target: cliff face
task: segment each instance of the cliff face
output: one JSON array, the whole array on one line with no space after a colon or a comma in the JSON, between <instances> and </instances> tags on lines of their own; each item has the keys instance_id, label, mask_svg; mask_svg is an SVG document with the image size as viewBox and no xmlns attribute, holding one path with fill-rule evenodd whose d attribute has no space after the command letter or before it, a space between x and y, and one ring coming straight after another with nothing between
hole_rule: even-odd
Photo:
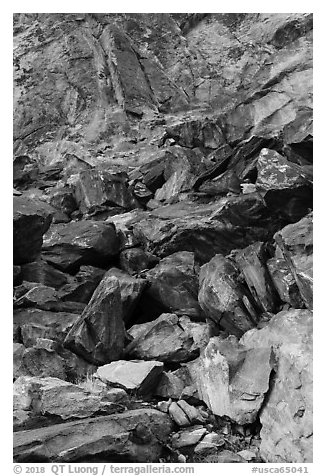
<instances>
[{"instance_id":1,"label":"cliff face","mask_svg":"<svg viewBox=\"0 0 326 476\"><path fill-rule=\"evenodd\" d=\"M232 144L255 135L263 137L281 137L285 144L301 143L311 132L312 88L312 16L308 14L120 14L16 14L15 19L15 133L15 149L19 154L31 152L44 160L59 160L67 153L95 157L104 148L111 153L151 135L146 124L159 131L174 118L214 116L219 122L225 143Z\"/></svg>"},{"instance_id":2,"label":"cliff face","mask_svg":"<svg viewBox=\"0 0 326 476\"><path fill-rule=\"evenodd\" d=\"M60 14L14 14L14 327L15 457L17 461L89 461L90 455L98 461L158 462L312 462L312 310L313 306L312 235L313 136L312 131L312 14L274 14Z\"/></svg>"}]
</instances>

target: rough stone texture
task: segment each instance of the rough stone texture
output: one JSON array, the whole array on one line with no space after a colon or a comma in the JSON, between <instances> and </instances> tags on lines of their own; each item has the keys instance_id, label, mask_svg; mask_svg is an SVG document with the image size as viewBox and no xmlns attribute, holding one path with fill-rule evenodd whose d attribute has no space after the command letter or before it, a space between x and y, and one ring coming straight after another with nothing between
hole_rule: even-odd
<instances>
[{"instance_id":1,"label":"rough stone texture","mask_svg":"<svg viewBox=\"0 0 326 476\"><path fill-rule=\"evenodd\" d=\"M238 266L242 273L257 306L262 312L274 312L277 307L277 295L268 271L265 265L266 261L266 256L265 247L262 242L258 242L242 250L237 253L235 259Z\"/></svg>"},{"instance_id":2,"label":"rough stone texture","mask_svg":"<svg viewBox=\"0 0 326 476\"><path fill-rule=\"evenodd\" d=\"M107 208L114 206L121 207L122 211L137 208L137 202L128 188L128 178L126 173L111 173L105 170L87 170L79 173L78 179L75 185L75 193L77 202L82 213L90 215L103 211Z\"/></svg>"},{"instance_id":3,"label":"rough stone texture","mask_svg":"<svg viewBox=\"0 0 326 476\"><path fill-rule=\"evenodd\" d=\"M15 331L17 336L21 335L22 341L26 347L29 347L35 345L37 338L45 338L52 339L58 342L63 342L64 339L68 332L78 319L78 315L71 313L46 311L37 309L22 309L14 311L13 320Z\"/></svg>"},{"instance_id":4,"label":"rough stone texture","mask_svg":"<svg viewBox=\"0 0 326 476\"><path fill-rule=\"evenodd\" d=\"M90 221L80 221L67 224L62 224L52 225L44 237L42 250L43 250L42 256L48 262L54 265L63 271L76 271L81 264L95 265L102 265L118 253L119 247L114 225L109 223Z\"/></svg>"},{"instance_id":5,"label":"rough stone texture","mask_svg":"<svg viewBox=\"0 0 326 476\"><path fill-rule=\"evenodd\" d=\"M151 361L133 360L129 361L119 360L118 361L99 367L96 373L96 377L113 386L123 388L128 391L135 392L146 395L152 392L163 370L163 362Z\"/></svg>"},{"instance_id":6,"label":"rough stone texture","mask_svg":"<svg viewBox=\"0 0 326 476\"><path fill-rule=\"evenodd\" d=\"M256 241L267 239L271 234L273 227L266 217L266 208L262 197L256 193L244 195L225 197L208 204L200 204L187 200L171 205L167 205L157 209L130 222L133 226L134 232L146 245L147 250L163 257L179 251L189 251L195 253L195 258L203 263L209 261L216 253L228 254L232 249L241 248Z\"/></svg>"},{"instance_id":7,"label":"rough stone texture","mask_svg":"<svg viewBox=\"0 0 326 476\"><path fill-rule=\"evenodd\" d=\"M312 205L312 185L304 170L299 166L289 161L276 152L264 148L261 151L257 163L257 168L258 174L256 182L256 187L263 195L267 205L271 210L280 214L291 222L295 222L307 214Z\"/></svg>"},{"instance_id":8,"label":"rough stone texture","mask_svg":"<svg viewBox=\"0 0 326 476\"><path fill-rule=\"evenodd\" d=\"M193 379L186 365L182 365L180 368L174 371L164 372L161 377L158 385L155 391L155 395L165 398L182 399L198 399L198 394L197 390L196 383Z\"/></svg>"},{"instance_id":9,"label":"rough stone texture","mask_svg":"<svg viewBox=\"0 0 326 476\"><path fill-rule=\"evenodd\" d=\"M295 308L300 308L304 307L304 303L300 294L300 292L295 279L292 273L285 260L281 258L271 258L267 263L268 270L275 287L282 301L288 303Z\"/></svg>"},{"instance_id":10,"label":"rough stone texture","mask_svg":"<svg viewBox=\"0 0 326 476\"><path fill-rule=\"evenodd\" d=\"M136 307L139 300L147 284L147 280L136 277L131 276L127 273L117 268L112 268L106 273L106 277L109 278L118 283L120 290L122 307L123 319L126 324L131 320Z\"/></svg>"},{"instance_id":11,"label":"rough stone texture","mask_svg":"<svg viewBox=\"0 0 326 476\"><path fill-rule=\"evenodd\" d=\"M123 320L123 314L120 288L118 282L112 278L110 274L105 275L93 294L91 299L78 320L71 329L65 339L65 346L77 354L83 357L90 362L99 365L118 359L122 355L122 351L124 346L125 330Z\"/></svg>"},{"instance_id":12,"label":"rough stone texture","mask_svg":"<svg viewBox=\"0 0 326 476\"><path fill-rule=\"evenodd\" d=\"M245 348L239 348L236 342L229 341L226 346L219 339L213 337L198 359L188 366L191 374L196 383L199 396L207 405L215 415L228 416L241 425L254 422L261 407L265 396L269 388L269 376L272 369L270 361L271 357L271 348L255 349L245 352Z\"/></svg>"},{"instance_id":13,"label":"rough stone texture","mask_svg":"<svg viewBox=\"0 0 326 476\"><path fill-rule=\"evenodd\" d=\"M152 268L158 264L159 260L156 256L143 250L140 248L131 248L125 250L120 253L119 264L122 269L130 274L140 273L141 272Z\"/></svg>"},{"instance_id":14,"label":"rough stone texture","mask_svg":"<svg viewBox=\"0 0 326 476\"><path fill-rule=\"evenodd\" d=\"M146 277L149 282L149 289L145 292L164 309L171 312L181 315L185 314L195 318L200 318L202 312L197 300L198 288L198 274L199 268L195 260L194 254L186 251L173 254L161 260L159 264L154 268L146 273Z\"/></svg>"},{"instance_id":15,"label":"rough stone texture","mask_svg":"<svg viewBox=\"0 0 326 476\"><path fill-rule=\"evenodd\" d=\"M207 337L207 326L203 323L195 323L191 326L191 322L189 318L185 317L180 318L174 314L162 314L159 318L150 323L133 326L128 332L134 339L126 349L126 354L133 358L149 360L158 360L164 362L174 363L185 362L192 359L198 355L200 347L205 345L205 337Z\"/></svg>"},{"instance_id":16,"label":"rough stone texture","mask_svg":"<svg viewBox=\"0 0 326 476\"><path fill-rule=\"evenodd\" d=\"M42 259L37 259L39 260L23 265L21 268L21 276L22 280L31 282L35 283L39 283L57 289L66 284L68 280L68 276L64 273L60 271L49 265L46 261Z\"/></svg>"},{"instance_id":17,"label":"rough stone texture","mask_svg":"<svg viewBox=\"0 0 326 476\"><path fill-rule=\"evenodd\" d=\"M171 421L167 415L154 409L131 410L120 414L99 417L65 423L35 430L22 431L14 433L14 460L21 462L36 462L40 461L47 462L77 462L97 455L112 458L116 461L133 461L141 463L157 461L162 452L164 442L172 429ZM148 438L136 437L140 432L140 426L147 431Z\"/></svg>"},{"instance_id":18,"label":"rough stone texture","mask_svg":"<svg viewBox=\"0 0 326 476\"><path fill-rule=\"evenodd\" d=\"M34 200L23 197L14 197L13 202L13 244L14 264L18 265L34 261L40 252L43 241L43 236L50 226L53 214L53 209L46 204L38 200Z\"/></svg>"},{"instance_id":19,"label":"rough stone texture","mask_svg":"<svg viewBox=\"0 0 326 476\"><path fill-rule=\"evenodd\" d=\"M292 225L287 226L274 236L274 238L278 246L275 256L284 258L294 277L302 298L307 308L312 310L313 306L313 216L311 212L310 214L303 218L298 222Z\"/></svg>"},{"instance_id":20,"label":"rough stone texture","mask_svg":"<svg viewBox=\"0 0 326 476\"><path fill-rule=\"evenodd\" d=\"M207 432L206 428L200 427L194 427L187 430L182 431L172 435L171 444L172 442L172 447L177 449L189 446L196 445L203 437Z\"/></svg>"},{"instance_id":21,"label":"rough stone texture","mask_svg":"<svg viewBox=\"0 0 326 476\"><path fill-rule=\"evenodd\" d=\"M87 304L89 301L93 293L103 277L106 272L102 269L91 266L81 266L79 271L74 277L70 277L69 282L65 285L61 287L58 293L59 297L64 301L68 301L81 302Z\"/></svg>"},{"instance_id":22,"label":"rough stone texture","mask_svg":"<svg viewBox=\"0 0 326 476\"><path fill-rule=\"evenodd\" d=\"M217 324L231 333L240 336L248 330L254 327L257 323L257 318L254 310L250 302L250 298L249 294L241 284L238 279L238 271L234 264L229 260L218 254L207 263L201 267L199 279L199 289L198 300L207 317Z\"/></svg>"},{"instance_id":23,"label":"rough stone texture","mask_svg":"<svg viewBox=\"0 0 326 476\"><path fill-rule=\"evenodd\" d=\"M264 329L250 331L240 340L246 348L253 348L257 349L272 346L275 360L274 366L274 376L270 383L269 397L260 414L260 420L262 425L261 436L262 440L260 450L265 461L272 462L290 462L295 463L312 462L313 427L312 410L312 360L312 313L308 310L296 310L292 309L277 314Z\"/></svg>"}]
</instances>

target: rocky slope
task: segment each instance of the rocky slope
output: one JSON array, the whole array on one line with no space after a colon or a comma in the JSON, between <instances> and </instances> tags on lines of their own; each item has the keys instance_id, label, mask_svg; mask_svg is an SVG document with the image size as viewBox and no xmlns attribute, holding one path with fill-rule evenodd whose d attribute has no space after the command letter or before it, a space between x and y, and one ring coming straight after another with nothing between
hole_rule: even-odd
<instances>
[{"instance_id":1,"label":"rocky slope","mask_svg":"<svg viewBox=\"0 0 326 476\"><path fill-rule=\"evenodd\" d=\"M14 457L16 461L243 462L312 462L312 143L312 14L15 14L14 21Z\"/></svg>"}]
</instances>

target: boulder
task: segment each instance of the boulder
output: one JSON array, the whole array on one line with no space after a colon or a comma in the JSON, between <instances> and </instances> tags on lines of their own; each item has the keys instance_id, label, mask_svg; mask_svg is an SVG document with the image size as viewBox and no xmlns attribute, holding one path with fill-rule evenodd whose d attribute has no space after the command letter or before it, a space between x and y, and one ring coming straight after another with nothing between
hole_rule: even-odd
<instances>
[{"instance_id":1,"label":"boulder","mask_svg":"<svg viewBox=\"0 0 326 476\"><path fill-rule=\"evenodd\" d=\"M297 308L304 308L304 302L302 298L298 287L295 279L291 271L286 262L283 258L272 258L267 261L267 267L272 280L281 300L287 303L292 307Z\"/></svg>"},{"instance_id":2,"label":"boulder","mask_svg":"<svg viewBox=\"0 0 326 476\"><path fill-rule=\"evenodd\" d=\"M133 226L134 233L144 245L147 251L151 252L160 257L164 257L180 251L195 252L195 258L204 263L210 260L216 253L228 254L234 249L244 247L254 242L268 240L279 227L268 217L266 207L263 198L256 192L251 194L227 196L208 203L203 204L186 199L178 203L167 205L146 213L130 222L129 226Z\"/></svg>"},{"instance_id":3,"label":"boulder","mask_svg":"<svg viewBox=\"0 0 326 476\"><path fill-rule=\"evenodd\" d=\"M152 392L156 385L163 370L163 363L156 361L149 361L133 360L129 361L119 360L99 367L95 375L98 378L109 385L125 389L127 391L145 395L152 393Z\"/></svg>"},{"instance_id":4,"label":"boulder","mask_svg":"<svg viewBox=\"0 0 326 476\"><path fill-rule=\"evenodd\" d=\"M201 267L199 278L199 289L198 300L200 305L208 318L222 328L239 337L248 330L256 326L258 322L257 316L251 303L252 299L238 278L239 272L233 263L222 255L218 254L207 263Z\"/></svg>"},{"instance_id":5,"label":"boulder","mask_svg":"<svg viewBox=\"0 0 326 476\"><path fill-rule=\"evenodd\" d=\"M69 282L60 288L58 295L62 301L70 301L79 302L87 304L92 296L93 293L97 287L103 277L105 270L92 266L81 266L78 272L74 277L70 277Z\"/></svg>"},{"instance_id":6,"label":"boulder","mask_svg":"<svg viewBox=\"0 0 326 476\"><path fill-rule=\"evenodd\" d=\"M266 204L272 211L277 213L291 222L295 222L307 214L312 206L312 184L310 178L300 166L289 161L275 151L263 148L260 153L257 163L257 169L258 173L256 183L257 190L263 194Z\"/></svg>"},{"instance_id":7,"label":"boulder","mask_svg":"<svg viewBox=\"0 0 326 476\"><path fill-rule=\"evenodd\" d=\"M136 277L131 276L127 273L117 268L112 268L104 275L108 278L110 278L118 284L120 288L121 300L122 307L123 319L126 324L130 322L138 302L143 292L147 285L147 280Z\"/></svg>"},{"instance_id":8,"label":"boulder","mask_svg":"<svg viewBox=\"0 0 326 476\"><path fill-rule=\"evenodd\" d=\"M58 355L57 351L43 347L43 343L39 348L39 342L37 342L36 346L32 347L26 349L22 357L23 375L39 377L54 377L63 380L67 380L67 373L64 359Z\"/></svg>"},{"instance_id":9,"label":"boulder","mask_svg":"<svg viewBox=\"0 0 326 476\"><path fill-rule=\"evenodd\" d=\"M253 349L245 352L245 348L240 346L236 341L229 341L223 344L219 338L213 337L198 359L188 366L191 374L195 381L200 399L204 401L214 414L220 416L227 416L241 425L253 423L263 403L265 395L269 388L269 377L272 369L270 361L271 357L271 348Z\"/></svg>"},{"instance_id":10,"label":"boulder","mask_svg":"<svg viewBox=\"0 0 326 476\"><path fill-rule=\"evenodd\" d=\"M275 234L274 238L278 246L276 250L276 256L285 259L286 262L294 277L303 301L308 309L312 310L313 306L313 216L312 213L303 218L299 222L287 226L279 232Z\"/></svg>"},{"instance_id":11,"label":"boulder","mask_svg":"<svg viewBox=\"0 0 326 476\"><path fill-rule=\"evenodd\" d=\"M132 248L121 251L119 259L119 267L130 274L136 274L141 272L152 268L158 264L159 260L156 256L139 248Z\"/></svg>"},{"instance_id":12,"label":"boulder","mask_svg":"<svg viewBox=\"0 0 326 476\"><path fill-rule=\"evenodd\" d=\"M35 199L29 199L23 196L19 196L13 198L13 246L14 264L19 265L26 263L33 262L41 251L43 240L43 236L50 226L53 214L53 209L45 203Z\"/></svg>"},{"instance_id":13,"label":"boulder","mask_svg":"<svg viewBox=\"0 0 326 476\"><path fill-rule=\"evenodd\" d=\"M72 418L87 418L99 412L110 413L114 412L117 408L113 404L117 401L121 401L121 396L113 392L108 391L108 398L106 398L104 393L94 392L90 386L87 388L64 381L57 378L48 377L44 378L34 377L20 377L15 382L14 387L15 403L15 408L22 408L22 403L26 408L26 398L30 396L30 404L27 409L31 410L34 414L49 415L57 416L64 420Z\"/></svg>"},{"instance_id":14,"label":"boulder","mask_svg":"<svg viewBox=\"0 0 326 476\"><path fill-rule=\"evenodd\" d=\"M120 172L110 172L106 170L95 169L91 170L86 170L79 173L77 182L75 184L75 195L79 208L83 214L93 215L108 208L117 206L121 207L122 211L127 211L138 207L137 202L128 187L128 177L126 173Z\"/></svg>"},{"instance_id":15,"label":"boulder","mask_svg":"<svg viewBox=\"0 0 326 476\"><path fill-rule=\"evenodd\" d=\"M195 456L196 455L203 456L207 454L208 453L217 452L218 448L222 446L224 446L225 442L224 438L220 437L222 436L217 433L213 432L205 435L204 436L194 449Z\"/></svg>"},{"instance_id":16,"label":"boulder","mask_svg":"<svg viewBox=\"0 0 326 476\"><path fill-rule=\"evenodd\" d=\"M55 188L50 191L49 198L49 203L55 208L70 217L72 213L78 209L78 206L76 200L75 195L73 191L70 187L62 187L58 188Z\"/></svg>"},{"instance_id":17,"label":"boulder","mask_svg":"<svg viewBox=\"0 0 326 476\"><path fill-rule=\"evenodd\" d=\"M203 423L204 421L201 414L195 407L190 405L184 400L180 400L177 402L172 402L170 406L168 411L170 416L175 422L178 426L182 427L197 423Z\"/></svg>"},{"instance_id":18,"label":"boulder","mask_svg":"<svg viewBox=\"0 0 326 476\"><path fill-rule=\"evenodd\" d=\"M114 225L111 223L106 223L97 221L85 220L83 221L52 225L44 237L42 251L42 255L45 260L61 270L71 272L78 271L79 266L85 264L94 266L99 265L103 266L119 252L119 244Z\"/></svg>"},{"instance_id":19,"label":"boulder","mask_svg":"<svg viewBox=\"0 0 326 476\"><path fill-rule=\"evenodd\" d=\"M148 289L145 294L149 296L161 307L167 311L181 315L185 314L198 319L202 316L202 312L197 300L198 290L198 274L199 268L195 259L194 253L183 251L171 255L161 260L158 265L146 273L146 277L150 284Z\"/></svg>"},{"instance_id":20,"label":"boulder","mask_svg":"<svg viewBox=\"0 0 326 476\"><path fill-rule=\"evenodd\" d=\"M204 436L207 432L206 428L198 426L199 427L193 427L189 429L181 431L172 435L171 442L171 446L176 449L192 446L196 445Z\"/></svg>"},{"instance_id":21,"label":"boulder","mask_svg":"<svg viewBox=\"0 0 326 476\"><path fill-rule=\"evenodd\" d=\"M14 433L14 460L20 462L42 461L47 462L70 462L88 460L92 457L105 455L106 459L117 461L134 461L140 463L157 462L162 453L164 444L172 429L172 423L167 415L154 409L145 409L131 410L123 413L86 419L59 424L33 430L22 431ZM150 438L145 438L141 435L145 429Z\"/></svg>"},{"instance_id":22,"label":"boulder","mask_svg":"<svg viewBox=\"0 0 326 476\"><path fill-rule=\"evenodd\" d=\"M200 331L208 341L207 330L207 326L203 323L196 323L192 329L189 325L191 322L189 318L185 316L180 318L175 314L162 314L159 318L152 322L147 324L135 325L127 331L134 339L125 350L126 354L133 358L149 360L158 360L163 362L176 363L185 362L198 356L200 347L205 345L205 339L195 341L194 334L197 330L197 338Z\"/></svg>"},{"instance_id":23,"label":"boulder","mask_svg":"<svg viewBox=\"0 0 326 476\"><path fill-rule=\"evenodd\" d=\"M270 276L268 270L265 265L267 258L264 243L260 242L257 242L239 251L236 255L235 260L250 290L257 307L261 312L276 312L278 302L277 295Z\"/></svg>"},{"instance_id":24,"label":"boulder","mask_svg":"<svg viewBox=\"0 0 326 476\"><path fill-rule=\"evenodd\" d=\"M14 381L16 379L22 374L23 370L23 365L22 361L24 352L26 347L22 344L13 342L13 377Z\"/></svg>"},{"instance_id":25,"label":"boulder","mask_svg":"<svg viewBox=\"0 0 326 476\"><path fill-rule=\"evenodd\" d=\"M191 400L198 400L198 394L196 384L189 371L187 365L182 365L180 368L174 371L163 372L157 387L154 394L160 397L167 398Z\"/></svg>"},{"instance_id":26,"label":"boulder","mask_svg":"<svg viewBox=\"0 0 326 476\"><path fill-rule=\"evenodd\" d=\"M64 285L68 283L68 276L47 263L44 259L39 258L38 260L33 262L22 265L21 270L21 274L22 280L35 283L39 283L57 289Z\"/></svg>"},{"instance_id":27,"label":"boulder","mask_svg":"<svg viewBox=\"0 0 326 476\"><path fill-rule=\"evenodd\" d=\"M22 285L16 288L17 295L15 292L14 299L14 308L27 307L37 307L41 308L46 309L50 307L58 301L58 296L57 292L54 288L46 286L36 283L28 283L29 286L26 289L24 281ZM22 289L23 294L20 295Z\"/></svg>"},{"instance_id":28,"label":"boulder","mask_svg":"<svg viewBox=\"0 0 326 476\"><path fill-rule=\"evenodd\" d=\"M60 312L54 312L36 309L21 309L14 311L13 320L17 335L21 335L22 341L26 347L32 347L36 342L37 338L48 338L62 343L68 332L77 321L78 319L78 315L72 313Z\"/></svg>"},{"instance_id":29,"label":"boulder","mask_svg":"<svg viewBox=\"0 0 326 476\"><path fill-rule=\"evenodd\" d=\"M81 315L69 332L65 339L65 346L88 361L95 364L100 365L117 359L121 356L124 345L125 331L123 320L123 313L120 288L119 283L109 274L105 274L102 280L93 294L91 299Z\"/></svg>"},{"instance_id":30,"label":"boulder","mask_svg":"<svg viewBox=\"0 0 326 476\"><path fill-rule=\"evenodd\" d=\"M268 462L287 463L307 463L312 462L313 438L312 399L312 363L312 330L313 322L312 313L308 310L292 309L279 313L271 319L267 326L260 330L252 330L243 336L241 342L246 348L260 350L272 345L274 357L274 374L270 383L269 396L262 408L260 415L260 420L262 427L260 434L261 438L260 452L263 459Z\"/></svg>"}]
</instances>

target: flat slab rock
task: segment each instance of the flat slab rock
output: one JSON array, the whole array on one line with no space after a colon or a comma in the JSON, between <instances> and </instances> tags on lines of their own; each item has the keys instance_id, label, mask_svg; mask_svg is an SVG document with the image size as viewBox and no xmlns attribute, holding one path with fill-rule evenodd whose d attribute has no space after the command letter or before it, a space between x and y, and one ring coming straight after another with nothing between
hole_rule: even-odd
<instances>
[{"instance_id":1,"label":"flat slab rock","mask_svg":"<svg viewBox=\"0 0 326 476\"><path fill-rule=\"evenodd\" d=\"M87 390L87 387L80 386L55 378L48 377L44 378L22 376L14 382L14 409L29 410L36 414L56 415L64 420L74 418L80 419L89 417L98 412L109 413L115 412L118 408L111 403L127 401L127 395L122 389L102 390L102 392L97 391L96 386ZM123 394L119 396L119 392Z\"/></svg>"},{"instance_id":2,"label":"flat slab rock","mask_svg":"<svg viewBox=\"0 0 326 476\"><path fill-rule=\"evenodd\" d=\"M109 416L104 416L50 426L33 430L22 431L14 433L14 460L18 462L72 462L97 455L105 457L109 460L113 457L115 462L130 460L136 462L153 462L158 461L163 449L162 445L172 430L172 423L168 415L153 409L140 409Z\"/></svg>"},{"instance_id":3,"label":"flat slab rock","mask_svg":"<svg viewBox=\"0 0 326 476\"><path fill-rule=\"evenodd\" d=\"M104 382L114 386L122 388L130 392L136 392L139 394L146 394L151 393L158 383L159 378L163 371L163 363L158 361L151 361L131 360L129 361L121 360L116 361L98 368L95 376Z\"/></svg>"}]
</instances>

